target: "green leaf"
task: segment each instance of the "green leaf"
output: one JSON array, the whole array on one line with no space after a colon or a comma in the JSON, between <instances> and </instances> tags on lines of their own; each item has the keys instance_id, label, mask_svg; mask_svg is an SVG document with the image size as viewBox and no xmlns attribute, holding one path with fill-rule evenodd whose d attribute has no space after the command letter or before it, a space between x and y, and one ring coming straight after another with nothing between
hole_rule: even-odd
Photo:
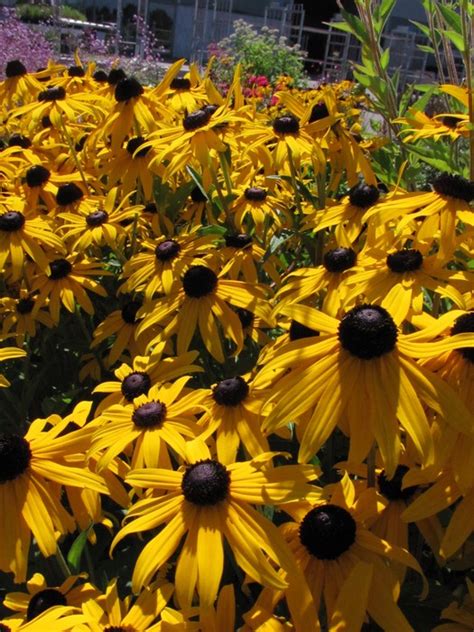
<instances>
[{"instance_id":1,"label":"green leaf","mask_svg":"<svg viewBox=\"0 0 474 632\"><path fill-rule=\"evenodd\" d=\"M435 53L435 49L433 47L426 45L419 44L418 43L417 48L423 52L425 52L430 54L434 54Z\"/></svg>"},{"instance_id":2,"label":"green leaf","mask_svg":"<svg viewBox=\"0 0 474 632\"><path fill-rule=\"evenodd\" d=\"M432 166L442 172L446 172L451 173L455 170L452 164L447 161L445 157L441 155L442 148L440 146L427 149L427 153L424 153L420 148L410 144L405 145L409 152L416 155L424 162ZM438 155L436 155L436 151L438 151Z\"/></svg>"},{"instance_id":3,"label":"green leaf","mask_svg":"<svg viewBox=\"0 0 474 632\"><path fill-rule=\"evenodd\" d=\"M459 51L463 53L465 52L465 43L463 37L459 34L454 31L442 31L450 40Z\"/></svg>"},{"instance_id":4,"label":"green leaf","mask_svg":"<svg viewBox=\"0 0 474 632\"><path fill-rule=\"evenodd\" d=\"M446 24L458 34L462 34L461 18L458 13L448 6L441 2L437 4L437 7L440 11Z\"/></svg>"},{"instance_id":5,"label":"green leaf","mask_svg":"<svg viewBox=\"0 0 474 632\"><path fill-rule=\"evenodd\" d=\"M382 30L395 5L396 0L382 0L379 7L380 17L382 24Z\"/></svg>"},{"instance_id":6,"label":"green leaf","mask_svg":"<svg viewBox=\"0 0 474 632\"><path fill-rule=\"evenodd\" d=\"M212 224L210 225L201 227L198 232L200 236L214 235L223 236L227 232L227 228L225 226Z\"/></svg>"},{"instance_id":7,"label":"green leaf","mask_svg":"<svg viewBox=\"0 0 474 632\"><path fill-rule=\"evenodd\" d=\"M423 111L430 100L433 94L437 90L437 86L431 84L426 91L412 106L414 108L419 111ZM420 86L415 86L416 90L420 90Z\"/></svg>"},{"instance_id":8,"label":"green leaf","mask_svg":"<svg viewBox=\"0 0 474 632\"><path fill-rule=\"evenodd\" d=\"M203 187L202 180L200 176L195 169L188 165L186 169L198 188L199 188L201 192L206 198L207 199L209 199L207 194L204 188Z\"/></svg>"},{"instance_id":9,"label":"green leaf","mask_svg":"<svg viewBox=\"0 0 474 632\"><path fill-rule=\"evenodd\" d=\"M74 573L80 572L80 564L83 552L87 543L87 540L93 525L92 524L78 535L74 541L69 551L67 558L67 562L69 566Z\"/></svg>"},{"instance_id":10,"label":"green leaf","mask_svg":"<svg viewBox=\"0 0 474 632\"><path fill-rule=\"evenodd\" d=\"M369 44L369 36L362 22L359 18L345 10L341 8L341 13L346 23L350 26L355 37L361 42ZM335 23L330 23L333 25Z\"/></svg>"},{"instance_id":11,"label":"green leaf","mask_svg":"<svg viewBox=\"0 0 474 632\"><path fill-rule=\"evenodd\" d=\"M417 27L428 39L431 39L431 34L430 30L428 26L422 23L420 23L414 20L408 20Z\"/></svg>"},{"instance_id":12,"label":"green leaf","mask_svg":"<svg viewBox=\"0 0 474 632\"><path fill-rule=\"evenodd\" d=\"M381 63L383 70L387 70L390 60L390 49L388 48L383 51L383 52L381 56Z\"/></svg>"}]
</instances>

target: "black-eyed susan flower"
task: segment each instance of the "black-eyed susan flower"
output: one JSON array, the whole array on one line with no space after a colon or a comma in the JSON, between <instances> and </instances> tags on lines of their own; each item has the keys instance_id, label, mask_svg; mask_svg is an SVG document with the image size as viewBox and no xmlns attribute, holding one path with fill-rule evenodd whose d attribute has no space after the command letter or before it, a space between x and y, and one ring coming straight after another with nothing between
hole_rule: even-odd
<instances>
[{"instance_id":1,"label":"black-eyed susan flower","mask_svg":"<svg viewBox=\"0 0 474 632\"><path fill-rule=\"evenodd\" d=\"M343 246L327 250L323 256L323 264L314 268L301 268L289 274L284 278L282 286L275 295L279 303L278 311L285 304L289 302L302 302L311 297L316 297L321 290L323 294L322 310L332 316L336 316L341 308L348 290L346 283L347 279L355 274L357 270L357 252L351 248Z\"/></svg>"},{"instance_id":2,"label":"black-eyed susan flower","mask_svg":"<svg viewBox=\"0 0 474 632\"><path fill-rule=\"evenodd\" d=\"M417 232L418 239L421 241L419 234L425 235L431 244L434 235L438 235L439 247L438 256L443 263L450 259L456 245L456 227L460 221L470 226L474 226L474 212L470 206L470 202L474 199L474 183L458 175L445 173L435 178L431 184L433 190L429 192L401 193L394 193L390 198L376 204L368 210L364 217L364 221L374 218L377 223L386 223L394 219L398 220L396 231L401 232L404 227L414 220L421 219Z\"/></svg>"},{"instance_id":3,"label":"black-eyed susan flower","mask_svg":"<svg viewBox=\"0 0 474 632\"><path fill-rule=\"evenodd\" d=\"M250 457L255 457L269 450L268 442L260 429L260 413L266 394L253 388L251 382L240 375L222 380L215 385L202 403L206 411L199 421L199 425L203 427L203 437L216 432L216 447L218 460L225 465L235 461L241 443Z\"/></svg>"},{"instance_id":4,"label":"black-eyed susan flower","mask_svg":"<svg viewBox=\"0 0 474 632\"><path fill-rule=\"evenodd\" d=\"M69 312L74 313L77 303L86 313L94 314L94 306L85 290L91 291L101 296L107 296L106 291L99 282L90 277L107 275L111 273L104 270L100 262L90 259L71 256L66 258L57 258L49 262L50 274L42 273L36 275L32 284L32 292L37 292L33 314L36 314L43 305L47 304L53 321L58 324L60 311L62 304Z\"/></svg>"},{"instance_id":5,"label":"black-eyed susan flower","mask_svg":"<svg viewBox=\"0 0 474 632\"><path fill-rule=\"evenodd\" d=\"M306 221L306 227L318 231L328 228L335 227L335 233L338 244L345 246L351 245L361 233L366 217L367 210L377 203L380 196L380 191L374 184L360 183L351 188L347 197L344 197L339 204L331 205L324 209L316 212L308 217Z\"/></svg>"},{"instance_id":6,"label":"black-eyed susan flower","mask_svg":"<svg viewBox=\"0 0 474 632\"><path fill-rule=\"evenodd\" d=\"M202 410L201 401L204 395L197 390L186 394L182 392L190 378L185 376L172 383L151 386L147 394L142 394L136 397L129 403L112 405L101 413L93 422L95 429L89 453L97 456L99 471L106 468L112 459L132 445L131 468L148 467L170 467L169 450L183 458L186 439L192 439L199 434L195 414Z\"/></svg>"},{"instance_id":7,"label":"black-eyed susan flower","mask_svg":"<svg viewBox=\"0 0 474 632\"><path fill-rule=\"evenodd\" d=\"M219 324L226 338L230 338L236 344L236 354L241 351L243 343L243 333L240 320L230 305L246 309L257 315L267 322L271 322L270 309L265 297L265 292L263 287L235 280L224 279L225 268L218 276L210 266L200 264L189 267L183 275L180 288L165 298L146 303L138 314L144 318L138 330L138 334L150 327L171 320L159 337L165 338L177 333L177 353L181 354L188 350L196 328L198 328L205 346L211 355L221 363L225 360L218 325Z\"/></svg>"},{"instance_id":8,"label":"black-eyed susan flower","mask_svg":"<svg viewBox=\"0 0 474 632\"><path fill-rule=\"evenodd\" d=\"M401 586L385 563L394 561L423 574L419 564L407 551L377 536L366 528L364 521L377 514L378 508L373 498L373 489L368 489L357 495L354 484L346 474L340 482L332 486L329 497L315 502L305 500L295 503L289 503L283 508L296 520L281 527L296 560L306 578L317 609L324 604L330 629L344 628L354 630L361 630L367 613L384 629L411 632L412 628L396 603Z\"/></svg>"},{"instance_id":9,"label":"black-eyed susan flower","mask_svg":"<svg viewBox=\"0 0 474 632\"><path fill-rule=\"evenodd\" d=\"M26 336L33 337L36 335L38 325L43 325L49 328L53 326L53 322L46 310L41 309L33 316L33 311L35 303L35 297L28 292L25 288L22 288L18 297L10 296L0 299L0 315L1 331L2 335L15 335L17 340L20 345L24 342Z\"/></svg>"},{"instance_id":10,"label":"black-eyed susan flower","mask_svg":"<svg viewBox=\"0 0 474 632\"><path fill-rule=\"evenodd\" d=\"M16 106L32 101L42 88L42 84L39 82L34 73L29 73L23 63L18 59L8 61L4 69L5 79L0 84L0 102L5 103L9 109Z\"/></svg>"},{"instance_id":11,"label":"black-eyed susan flower","mask_svg":"<svg viewBox=\"0 0 474 632\"><path fill-rule=\"evenodd\" d=\"M450 387L438 377L416 363L415 359L435 356L441 350L460 348L471 344L472 334L465 334L435 343L425 343L422 332L406 335L400 332L395 321L386 309L378 305L362 304L351 309L339 320L305 306L292 304L285 308L286 314L298 322L320 332L320 336L312 343L305 339L289 343L276 351L274 357L260 370L260 376L271 379L272 374L278 378L282 371L291 370L278 380L271 399L278 398L278 403L264 422L264 430L271 431L309 410L313 413L302 438L299 453L299 460L306 463L321 447L337 424L351 437L349 461L359 464L366 457L374 439L378 445L387 475L391 478L399 462L400 446L400 423L412 440L420 458L425 465L433 462L433 445L428 422L422 402L434 410L449 423L468 434L472 433L472 415Z\"/></svg>"},{"instance_id":12,"label":"black-eyed susan flower","mask_svg":"<svg viewBox=\"0 0 474 632\"><path fill-rule=\"evenodd\" d=\"M163 357L165 342L155 347L152 356L135 356L130 366L124 362L114 373L118 380L105 382L95 387L94 392L110 393L99 405L97 412L99 413L109 406L120 403L132 402L138 396L148 394L151 386L167 382L188 373L194 373L202 371L202 367L192 364L198 355L198 351L191 351L176 357Z\"/></svg>"},{"instance_id":13,"label":"black-eyed susan flower","mask_svg":"<svg viewBox=\"0 0 474 632\"><path fill-rule=\"evenodd\" d=\"M225 246L220 249L218 254L222 257L224 267L229 277L236 280L240 278L251 283L257 283L259 280L259 269L261 268L268 277L277 285L280 283L280 276L278 273L279 261L275 256L266 257L266 250L249 233L229 233L224 236L225 242Z\"/></svg>"},{"instance_id":14,"label":"black-eyed susan flower","mask_svg":"<svg viewBox=\"0 0 474 632\"><path fill-rule=\"evenodd\" d=\"M196 589L199 593L201 608L209 608L214 604L222 575L224 559L223 538L230 545L238 565L253 579L261 584L283 589L288 584L277 572L262 552L275 564L298 576L295 565L274 525L253 508L252 504L277 504L304 496L310 488L306 482L317 477L317 470L312 466L287 465L275 468L269 466L274 453L266 453L253 460L225 465L211 458L207 448L200 440L187 443L187 465L177 471L151 468L132 471L126 480L134 487L159 490L167 494L136 501L126 518L134 519L120 530L112 544L113 549L127 535L148 530L166 524L162 530L145 545L137 561L132 580L133 591L138 591L175 552L184 536L185 540L177 564L175 579L177 596L181 607L190 606Z\"/></svg>"},{"instance_id":15,"label":"black-eyed susan flower","mask_svg":"<svg viewBox=\"0 0 474 632\"><path fill-rule=\"evenodd\" d=\"M449 298L457 307L464 308L466 304L461 293L473 285L474 279L468 273L444 267L436 255L429 255L426 248L420 244L420 248L404 247L396 249L396 244L386 250L384 246L367 250L358 270L346 280L347 289L345 299L345 305L352 305L362 295L368 303L378 303L385 307L397 321L402 321L411 313L420 314L423 308L424 292L428 289L440 298Z\"/></svg>"},{"instance_id":16,"label":"black-eyed susan flower","mask_svg":"<svg viewBox=\"0 0 474 632\"><path fill-rule=\"evenodd\" d=\"M125 302L121 309L116 310L109 314L98 326L93 333L93 340L90 345L92 349L110 338L115 337L109 351L108 358L111 365L117 361L125 350L132 356L144 353L146 347L152 336L151 332L148 332L148 336L143 336L140 338L136 338L136 330L140 321L137 317L137 312L142 307L142 302L138 300L130 300Z\"/></svg>"},{"instance_id":17,"label":"black-eyed susan flower","mask_svg":"<svg viewBox=\"0 0 474 632\"><path fill-rule=\"evenodd\" d=\"M98 122L103 116L103 108L106 104L97 105L100 100L99 96L85 92L73 94L67 92L63 86L50 86L40 91L35 102L27 104L15 109L10 114L11 119L26 117L28 121L27 129L32 130L38 127L43 117L48 116L51 123L55 128L61 128L68 122L75 123L77 116L88 116Z\"/></svg>"},{"instance_id":18,"label":"black-eyed susan flower","mask_svg":"<svg viewBox=\"0 0 474 632\"><path fill-rule=\"evenodd\" d=\"M26 579L28 555L32 534L43 556L55 555L57 547L57 534L63 534L74 530L75 522L61 504L61 486L68 486L92 489L100 493L107 493L107 489L101 478L81 466L85 460L75 459L77 466L73 465L75 454L88 448L88 436L84 434L80 436L74 435L74 440L70 441L68 436L58 436L58 426L45 431L45 420L38 419L31 424L25 436L17 434L1 434L0 442L0 500L4 515L10 516L9 521L1 523L1 536L3 544L0 550L0 569L6 572L12 572L16 582L22 582Z\"/></svg>"},{"instance_id":19,"label":"black-eyed susan flower","mask_svg":"<svg viewBox=\"0 0 474 632\"><path fill-rule=\"evenodd\" d=\"M2 205L0 209L0 270L5 271L12 281L16 281L21 278L24 272L23 268L27 255L33 260L44 273L50 273L48 257L45 251L51 249L59 253L63 253L65 249L62 240L54 233L51 225L44 218L27 216L21 210L14 210Z\"/></svg>"},{"instance_id":20,"label":"black-eyed susan flower","mask_svg":"<svg viewBox=\"0 0 474 632\"><path fill-rule=\"evenodd\" d=\"M202 258L213 249L214 236L199 236L200 226L195 226L188 231L173 235L150 239L144 239L141 243L141 252L134 254L125 265L123 271L123 275L126 280L120 288L120 292L144 292L145 299L149 300L157 293L163 293L169 296L180 284L180 279L183 274L198 258Z\"/></svg>"},{"instance_id":21,"label":"black-eyed susan flower","mask_svg":"<svg viewBox=\"0 0 474 632\"><path fill-rule=\"evenodd\" d=\"M132 219L139 211L139 207L129 204L129 196L125 196L118 203L118 188L112 187L103 201L99 200L96 206L92 210L90 205L81 204L74 212L59 212L57 216L61 222L59 230L70 250L77 252L85 252L91 245L100 246L107 245L113 251L121 250L127 237L127 231L122 224L123 220Z\"/></svg>"},{"instance_id":22,"label":"black-eyed susan flower","mask_svg":"<svg viewBox=\"0 0 474 632\"><path fill-rule=\"evenodd\" d=\"M205 106L190 113L183 117L180 126L166 127L150 135L149 144L156 150L156 156L150 161L149 166L152 171L156 170L164 178L170 178L178 172L183 172L186 166L195 160L208 175L211 164L211 152L225 152L227 147L221 137L223 128L228 133L229 127L239 122L240 118L225 105L216 108L212 106ZM166 162L166 166L162 165Z\"/></svg>"},{"instance_id":23,"label":"black-eyed susan flower","mask_svg":"<svg viewBox=\"0 0 474 632\"><path fill-rule=\"evenodd\" d=\"M91 584L85 580L86 575L71 575L58 586L49 586L44 576L40 573L35 573L26 583L26 592L11 592L7 594L3 602L3 606L14 612L25 622L31 621L53 606L66 606L80 608L83 602L99 596L100 592Z\"/></svg>"}]
</instances>

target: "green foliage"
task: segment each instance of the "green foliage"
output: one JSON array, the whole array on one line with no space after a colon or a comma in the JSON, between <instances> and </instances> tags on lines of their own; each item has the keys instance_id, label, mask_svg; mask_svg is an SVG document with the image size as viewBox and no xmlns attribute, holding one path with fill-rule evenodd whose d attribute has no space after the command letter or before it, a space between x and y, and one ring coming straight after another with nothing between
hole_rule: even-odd
<instances>
[{"instance_id":1,"label":"green foliage","mask_svg":"<svg viewBox=\"0 0 474 632\"><path fill-rule=\"evenodd\" d=\"M265 76L271 84L275 84L279 76L286 75L292 78L295 86L304 86L306 78L304 67L304 54L297 45L289 45L286 37L280 36L279 32L264 26L258 31L243 20L236 20L234 24L234 31L230 36L209 47L210 54L216 56L212 69L214 79L218 85L230 84L235 67L239 62L242 66L244 78L252 76Z\"/></svg>"},{"instance_id":2,"label":"green foliage","mask_svg":"<svg viewBox=\"0 0 474 632\"><path fill-rule=\"evenodd\" d=\"M53 7L41 4L20 4L15 8L20 19L24 22L28 22L32 24L38 24L41 22L46 22L53 17ZM66 3L59 7L59 16L63 18L67 18L71 20L78 20L85 23L87 19L85 15L73 7L69 7Z\"/></svg>"},{"instance_id":3,"label":"green foliage","mask_svg":"<svg viewBox=\"0 0 474 632\"><path fill-rule=\"evenodd\" d=\"M53 17L53 8L49 5L18 4L16 10L18 15L22 21L35 24L48 21ZM76 9L67 5L61 5L59 8L59 13L60 17L82 21L86 21L87 19L83 13Z\"/></svg>"}]
</instances>

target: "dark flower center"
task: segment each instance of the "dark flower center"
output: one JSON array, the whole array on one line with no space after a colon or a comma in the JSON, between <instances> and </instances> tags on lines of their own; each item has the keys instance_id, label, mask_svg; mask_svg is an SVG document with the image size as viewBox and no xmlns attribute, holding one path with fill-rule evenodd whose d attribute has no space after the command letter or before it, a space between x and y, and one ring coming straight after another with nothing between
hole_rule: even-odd
<instances>
[{"instance_id":1,"label":"dark flower center","mask_svg":"<svg viewBox=\"0 0 474 632\"><path fill-rule=\"evenodd\" d=\"M289 330L289 337L291 341L293 341L309 337L319 336L320 332L312 329L294 320L292 320Z\"/></svg>"},{"instance_id":2,"label":"dark flower center","mask_svg":"<svg viewBox=\"0 0 474 632\"><path fill-rule=\"evenodd\" d=\"M253 324L255 316L252 312L243 308L234 308L237 314L241 323L242 328L245 329Z\"/></svg>"},{"instance_id":3,"label":"dark flower center","mask_svg":"<svg viewBox=\"0 0 474 632\"><path fill-rule=\"evenodd\" d=\"M50 117L47 115L46 115L42 117L41 122L43 128L47 128L52 126L52 123Z\"/></svg>"},{"instance_id":4,"label":"dark flower center","mask_svg":"<svg viewBox=\"0 0 474 632\"><path fill-rule=\"evenodd\" d=\"M309 120L309 124L310 123L320 120L329 116L329 112L327 107L325 103L322 101L317 103L313 106Z\"/></svg>"},{"instance_id":5,"label":"dark flower center","mask_svg":"<svg viewBox=\"0 0 474 632\"><path fill-rule=\"evenodd\" d=\"M339 327L339 339L342 347L356 357L366 360L378 357L390 352L395 348L398 333L397 328L390 314L382 306L364 304L353 308L342 318Z\"/></svg>"},{"instance_id":6,"label":"dark flower center","mask_svg":"<svg viewBox=\"0 0 474 632\"><path fill-rule=\"evenodd\" d=\"M378 476L378 485L381 494L389 500L408 500L415 492L418 486L413 486L402 489L403 476L410 470L406 465L398 465L392 479L387 479L386 474L384 469Z\"/></svg>"},{"instance_id":7,"label":"dark flower center","mask_svg":"<svg viewBox=\"0 0 474 632\"><path fill-rule=\"evenodd\" d=\"M20 60L16 59L17 60L12 60L7 63L5 70L5 74L7 78L12 78L22 76L27 74L27 69Z\"/></svg>"},{"instance_id":8,"label":"dark flower center","mask_svg":"<svg viewBox=\"0 0 474 632\"><path fill-rule=\"evenodd\" d=\"M210 459L207 459L187 467L182 480L182 491L186 500L198 506L209 506L214 505L226 499L229 492L230 480L230 476L225 466L218 462Z\"/></svg>"},{"instance_id":9,"label":"dark flower center","mask_svg":"<svg viewBox=\"0 0 474 632\"><path fill-rule=\"evenodd\" d=\"M202 109L206 112L211 115L215 113L217 111L218 107L217 105L213 104L206 104ZM222 127L227 125L227 123L222 123L224 124L219 125L219 127Z\"/></svg>"},{"instance_id":10,"label":"dark flower center","mask_svg":"<svg viewBox=\"0 0 474 632\"><path fill-rule=\"evenodd\" d=\"M155 214L159 213L157 208L156 203L152 202L148 202L145 206L143 210L144 213Z\"/></svg>"},{"instance_id":11,"label":"dark flower center","mask_svg":"<svg viewBox=\"0 0 474 632\"><path fill-rule=\"evenodd\" d=\"M337 505L327 504L312 509L305 516L300 525L299 532L300 541L310 554L321 560L333 560L338 558L354 544L356 536L356 522L350 513L345 509Z\"/></svg>"},{"instance_id":12,"label":"dark flower center","mask_svg":"<svg viewBox=\"0 0 474 632\"><path fill-rule=\"evenodd\" d=\"M225 379L219 382L213 390L213 399L220 405L232 407L239 405L247 396L249 392L249 387L246 381L241 376Z\"/></svg>"},{"instance_id":13,"label":"dark flower center","mask_svg":"<svg viewBox=\"0 0 474 632\"><path fill-rule=\"evenodd\" d=\"M132 372L122 381L121 392L127 401L132 401L138 396L147 394L151 386L151 380L148 374L144 372Z\"/></svg>"},{"instance_id":14,"label":"dark flower center","mask_svg":"<svg viewBox=\"0 0 474 632\"><path fill-rule=\"evenodd\" d=\"M213 114L203 109L198 109L185 117L183 120L183 126L186 131L192 131L200 128L206 125L209 121L212 115Z\"/></svg>"},{"instance_id":15,"label":"dark flower center","mask_svg":"<svg viewBox=\"0 0 474 632\"><path fill-rule=\"evenodd\" d=\"M135 425L140 428L149 428L158 426L162 424L166 416L166 406L164 403L157 401L151 401L140 406L133 412L132 419Z\"/></svg>"},{"instance_id":16,"label":"dark flower center","mask_svg":"<svg viewBox=\"0 0 474 632\"><path fill-rule=\"evenodd\" d=\"M191 86L191 81L187 78L175 78L171 81L170 86L170 88L174 90L190 90Z\"/></svg>"},{"instance_id":17,"label":"dark flower center","mask_svg":"<svg viewBox=\"0 0 474 632\"><path fill-rule=\"evenodd\" d=\"M423 261L423 257L420 251L415 249L403 249L405 250L400 250L387 256L386 262L389 269L394 272L401 273L415 271L421 268Z\"/></svg>"},{"instance_id":18,"label":"dark flower center","mask_svg":"<svg viewBox=\"0 0 474 632\"><path fill-rule=\"evenodd\" d=\"M251 187L246 189L244 193L244 197L248 200L255 201L264 201L267 196L267 192L265 189L257 187Z\"/></svg>"},{"instance_id":19,"label":"dark flower center","mask_svg":"<svg viewBox=\"0 0 474 632\"><path fill-rule=\"evenodd\" d=\"M60 100L64 100L66 97L66 91L63 87L59 86L60 87L52 87L40 92L38 96L38 101L43 101L50 102Z\"/></svg>"},{"instance_id":20,"label":"dark flower center","mask_svg":"<svg viewBox=\"0 0 474 632\"><path fill-rule=\"evenodd\" d=\"M445 173L435 179L432 185L434 190L439 194L463 200L469 203L474 199L474 181L470 181L458 175L451 175Z\"/></svg>"},{"instance_id":21,"label":"dark flower center","mask_svg":"<svg viewBox=\"0 0 474 632\"><path fill-rule=\"evenodd\" d=\"M471 311L458 317L455 322L451 330L451 335L455 335L461 333L470 333L474 332L474 311ZM466 347L464 348L457 349L458 353L460 353L464 359L474 364L474 347Z\"/></svg>"},{"instance_id":22,"label":"dark flower center","mask_svg":"<svg viewBox=\"0 0 474 632\"><path fill-rule=\"evenodd\" d=\"M86 135L83 135L75 145L75 150L78 151L82 151L83 148L88 137L87 133Z\"/></svg>"},{"instance_id":23,"label":"dark flower center","mask_svg":"<svg viewBox=\"0 0 474 632\"><path fill-rule=\"evenodd\" d=\"M376 186L363 183L359 183L350 189L349 196L350 204L362 208L368 208L377 202L380 195L380 191Z\"/></svg>"},{"instance_id":24,"label":"dark flower center","mask_svg":"<svg viewBox=\"0 0 474 632\"><path fill-rule=\"evenodd\" d=\"M108 81L108 76L106 72L102 69L101 69L94 71L93 78L98 82L103 83Z\"/></svg>"},{"instance_id":25,"label":"dark flower center","mask_svg":"<svg viewBox=\"0 0 474 632\"><path fill-rule=\"evenodd\" d=\"M104 632L137 632L135 627L130 625L123 625L115 626L117 625L113 625L109 626L106 626L103 631Z\"/></svg>"},{"instance_id":26,"label":"dark flower center","mask_svg":"<svg viewBox=\"0 0 474 632\"><path fill-rule=\"evenodd\" d=\"M32 144L31 140L27 137L23 135L18 133L13 133L8 142L9 147L17 146L25 149L30 148Z\"/></svg>"},{"instance_id":27,"label":"dark flower center","mask_svg":"<svg viewBox=\"0 0 474 632\"><path fill-rule=\"evenodd\" d=\"M25 438L15 434L0 434L0 484L14 480L26 471L29 465L32 456L29 444Z\"/></svg>"},{"instance_id":28,"label":"dark flower center","mask_svg":"<svg viewBox=\"0 0 474 632\"><path fill-rule=\"evenodd\" d=\"M83 77L85 76L85 72L83 68L83 67L75 65L74 65L68 68L68 75L71 77Z\"/></svg>"},{"instance_id":29,"label":"dark flower center","mask_svg":"<svg viewBox=\"0 0 474 632\"><path fill-rule=\"evenodd\" d=\"M121 311L121 315L124 322L128 324L136 324L136 316L138 311L143 304L139 301L130 301L124 305Z\"/></svg>"},{"instance_id":30,"label":"dark flower center","mask_svg":"<svg viewBox=\"0 0 474 632\"><path fill-rule=\"evenodd\" d=\"M20 230L24 226L25 222L25 218L22 213L15 211L9 211L0 216L0 230L6 232L14 232Z\"/></svg>"},{"instance_id":31,"label":"dark flower center","mask_svg":"<svg viewBox=\"0 0 474 632\"><path fill-rule=\"evenodd\" d=\"M66 606L67 602L65 596L57 589L48 588L40 591L33 595L30 600L27 608L26 621L30 621L53 606Z\"/></svg>"},{"instance_id":32,"label":"dark flower center","mask_svg":"<svg viewBox=\"0 0 474 632\"><path fill-rule=\"evenodd\" d=\"M104 210L96 210L87 215L86 222L89 227L97 227L105 223L108 219L108 213Z\"/></svg>"},{"instance_id":33,"label":"dark flower center","mask_svg":"<svg viewBox=\"0 0 474 632\"><path fill-rule=\"evenodd\" d=\"M28 186L32 188L35 187L39 187L46 183L49 179L50 175L50 171L46 168L41 165L35 165L30 167L26 173L26 181Z\"/></svg>"},{"instance_id":34,"label":"dark flower center","mask_svg":"<svg viewBox=\"0 0 474 632\"><path fill-rule=\"evenodd\" d=\"M195 186L191 192L190 196L193 202L205 202L207 201L207 197L206 197L198 186Z\"/></svg>"},{"instance_id":35,"label":"dark flower center","mask_svg":"<svg viewBox=\"0 0 474 632\"><path fill-rule=\"evenodd\" d=\"M113 69L109 72L107 80L110 85L117 85L119 81L120 81L127 78L127 76L123 69L119 68L115 69Z\"/></svg>"},{"instance_id":36,"label":"dark flower center","mask_svg":"<svg viewBox=\"0 0 474 632\"><path fill-rule=\"evenodd\" d=\"M327 251L323 258L323 264L327 271L337 273L342 272L353 267L356 263L357 257L355 251L351 248L340 247Z\"/></svg>"},{"instance_id":37,"label":"dark flower center","mask_svg":"<svg viewBox=\"0 0 474 632\"><path fill-rule=\"evenodd\" d=\"M174 240L165 240L156 246L155 251L155 255L158 260L163 262L171 260L177 256L181 249L179 243Z\"/></svg>"},{"instance_id":38,"label":"dark flower center","mask_svg":"<svg viewBox=\"0 0 474 632\"><path fill-rule=\"evenodd\" d=\"M18 300L16 307L16 311L21 314L24 315L31 313L35 304L33 299L31 298L23 298Z\"/></svg>"},{"instance_id":39,"label":"dark flower center","mask_svg":"<svg viewBox=\"0 0 474 632\"><path fill-rule=\"evenodd\" d=\"M452 129L456 128L457 125L459 121L460 120L456 117L447 115L442 117L441 116L441 121L445 126L450 128Z\"/></svg>"},{"instance_id":40,"label":"dark flower center","mask_svg":"<svg viewBox=\"0 0 474 632\"><path fill-rule=\"evenodd\" d=\"M284 135L289 134L297 134L299 131L299 122L294 116L290 115L286 115L276 118L273 122L273 129L276 133Z\"/></svg>"},{"instance_id":41,"label":"dark flower center","mask_svg":"<svg viewBox=\"0 0 474 632\"><path fill-rule=\"evenodd\" d=\"M244 249L250 246L253 242L253 238L249 235L245 233L236 234L226 235L225 240L226 246L238 249Z\"/></svg>"},{"instance_id":42,"label":"dark flower center","mask_svg":"<svg viewBox=\"0 0 474 632\"><path fill-rule=\"evenodd\" d=\"M58 280L62 279L66 277L70 274L72 270L72 266L70 262L65 259L61 258L51 262L50 265L51 272L48 279L54 280Z\"/></svg>"},{"instance_id":43,"label":"dark flower center","mask_svg":"<svg viewBox=\"0 0 474 632\"><path fill-rule=\"evenodd\" d=\"M75 202L81 200L84 194L80 187L74 183L68 183L59 186L56 196L56 201L59 206L66 206Z\"/></svg>"},{"instance_id":44,"label":"dark flower center","mask_svg":"<svg viewBox=\"0 0 474 632\"><path fill-rule=\"evenodd\" d=\"M189 267L183 277L183 288L186 295L192 298L201 298L212 293L217 288L218 279L215 273L208 267L201 265Z\"/></svg>"},{"instance_id":45,"label":"dark flower center","mask_svg":"<svg viewBox=\"0 0 474 632\"><path fill-rule=\"evenodd\" d=\"M130 139L127 144L126 149L128 153L136 158L140 157L144 157L148 152L152 148L148 146L141 149L137 152L137 150L145 143L145 139L141 136L137 136Z\"/></svg>"},{"instance_id":46,"label":"dark flower center","mask_svg":"<svg viewBox=\"0 0 474 632\"><path fill-rule=\"evenodd\" d=\"M117 102L125 102L133 98L139 97L143 94L144 90L142 86L135 78L131 77L132 78L125 78L118 81L115 88L115 98Z\"/></svg>"}]
</instances>

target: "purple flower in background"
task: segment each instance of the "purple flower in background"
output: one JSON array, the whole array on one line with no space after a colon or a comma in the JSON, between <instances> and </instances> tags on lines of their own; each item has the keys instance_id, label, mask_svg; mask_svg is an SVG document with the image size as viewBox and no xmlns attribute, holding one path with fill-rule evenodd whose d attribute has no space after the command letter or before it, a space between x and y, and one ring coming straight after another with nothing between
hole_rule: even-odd
<instances>
[{"instance_id":1,"label":"purple flower in background","mask_svg":"<svg viewBox=\"0 0 474 632\"><path fill-rule=\"evenodd\" d=\"M28 71L35 71L40 67L46 66L48 61L53 55L53 48L41 32L20 21L16 14L14 9L10 9L2 7L0 10L0 78L4 79L6 64L12 60L18 60L22 62Z\"/></svg>"}]
</instances>

